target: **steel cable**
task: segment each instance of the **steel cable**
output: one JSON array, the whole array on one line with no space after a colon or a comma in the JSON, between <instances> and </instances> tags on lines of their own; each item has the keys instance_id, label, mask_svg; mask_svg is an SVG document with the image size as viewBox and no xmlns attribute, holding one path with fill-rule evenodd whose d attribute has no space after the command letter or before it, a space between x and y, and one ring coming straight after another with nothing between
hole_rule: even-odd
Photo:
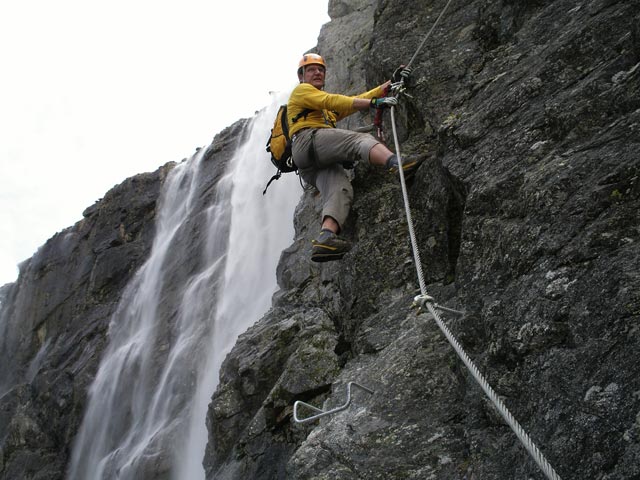
<instances>
[{"instance_id":1,"label":"steel cable","mask_svg":"<svg viewBox=\"0 0 640 480\"><path fill-rule=\"evenodd\" d=\"M404 203L409 233L421 294L417 299L422 298L424 304L434 318L437 324L457 354L501 415L519 439L549 480L561 480L559 476L524 430L503 403L441 319L433 303L433 299L427 295L422 265L415 235L404 174L395 120L395 107L391 106L390 112L393 134Z\"/></svg>"}]
</instances>

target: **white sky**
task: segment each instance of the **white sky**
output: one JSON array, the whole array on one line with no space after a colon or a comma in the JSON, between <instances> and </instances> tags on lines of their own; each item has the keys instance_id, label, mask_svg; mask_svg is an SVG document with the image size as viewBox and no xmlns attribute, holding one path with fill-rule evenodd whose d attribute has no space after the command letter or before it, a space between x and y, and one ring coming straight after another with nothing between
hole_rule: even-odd
<instances>
[{"instance_id":1,"label":"white sky","mask_svg":"<svg viewBox=\"0 0 640 480\"><path fill-rule=\"evenodd\" d=\"M196 147L208 145L218 131L270 104L268 92L289 89L295 85L298 57L316 45L321 26L328 21L328 0L273 0L267 1L166 0L0 0L0 286L17 278L17 264L30 257L49 237L82 219L82 211L104 196L110 188L137 173L152 171L169 161L179 161L195 152Z\"/></svg>"}]
</instances>

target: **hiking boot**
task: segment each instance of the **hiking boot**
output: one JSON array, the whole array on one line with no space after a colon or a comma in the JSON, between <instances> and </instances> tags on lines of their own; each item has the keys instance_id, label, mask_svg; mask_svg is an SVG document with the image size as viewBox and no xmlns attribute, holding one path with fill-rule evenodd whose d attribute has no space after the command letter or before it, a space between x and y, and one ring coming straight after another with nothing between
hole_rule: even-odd
<instances>
[{"instance_id":1,"label":"hiking boot","mask_svg":"<svg viewBox=\"0 0 640 480\"><path fill-rule=\"evenodd\" d=\"M315 262L324 262L336 260L340 260L351 248L350 242L338 236L329 230L323 229L316 239L312 240L312 249L311 260Z\"/></svg>"},{"instance_id":2,"label":"hiking boot","mask_svg":"<svg viewBox=\"0 0 640 480\"><path fill-rule=\"evenodd\" d=\"M403 157L402 166L405 180L408 180L412 178L425 159L425 156L410 156ZM397 174L399 170L397 158L394 154L388 161L388 166L390 173Z\"/></svg>"}]
</instances>

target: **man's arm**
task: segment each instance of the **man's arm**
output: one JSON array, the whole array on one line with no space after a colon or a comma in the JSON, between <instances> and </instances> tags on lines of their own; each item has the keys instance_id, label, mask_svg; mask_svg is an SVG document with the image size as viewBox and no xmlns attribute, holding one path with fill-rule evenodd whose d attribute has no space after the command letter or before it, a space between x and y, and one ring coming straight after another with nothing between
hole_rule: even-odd
<instances>
[{"instance_id":1,"label":"man's arm","mask_svg":"<svg viewBox=\"0 0 640 480\"><path fill-rule=\"evenodd\" d=\"M354 97L352 107L356 110L364 110L368 109L371 105L371 101L372 97L366 96L368 97L359 97ZM383 84L378 87L380 92L384 92L390 86L391 82L390 80Z\"/></svg>"}]
</instances>

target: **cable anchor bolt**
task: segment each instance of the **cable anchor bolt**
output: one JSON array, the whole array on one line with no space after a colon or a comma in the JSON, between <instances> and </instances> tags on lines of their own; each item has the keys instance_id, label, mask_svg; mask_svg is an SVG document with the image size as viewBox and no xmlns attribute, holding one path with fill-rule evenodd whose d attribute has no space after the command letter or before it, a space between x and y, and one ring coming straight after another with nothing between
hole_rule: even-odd
<instances>
[{"instance_id":1,"label":"cable anchor bolt","mask_svg":"<svg viewBox=\"0 0 640 480\"><path fill-rule=\"evenodd\" d=\"M414 298L412 306L417 308L419 314L423 309L426 310L427 308L427 304L430 303L435 303L435 299L432 297L426 294L420 294L422 295L418 295Z\"/></svg>"}]
</instances>

